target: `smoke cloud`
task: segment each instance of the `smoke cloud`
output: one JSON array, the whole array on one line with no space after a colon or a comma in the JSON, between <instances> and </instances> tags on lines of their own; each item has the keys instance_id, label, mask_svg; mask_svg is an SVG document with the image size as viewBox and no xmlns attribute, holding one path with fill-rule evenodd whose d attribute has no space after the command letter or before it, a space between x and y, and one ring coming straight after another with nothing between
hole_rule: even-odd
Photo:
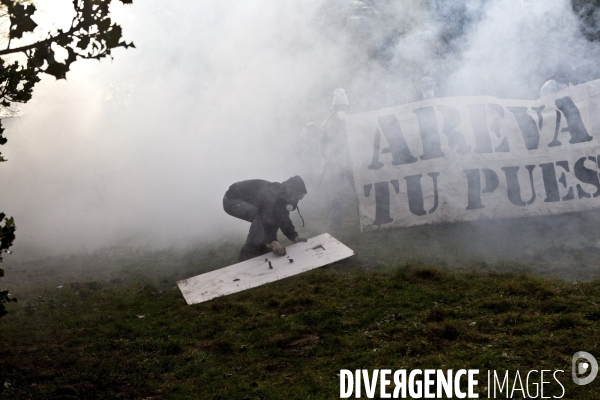
<instances>
[{"instance_id":1,"label":"smoke cloud","mask_svg":"<svg viewBox=\"0 0 600 400\"><path fill-rule=\"evenodd\" d=\"M277 2L262 0L212 0L200 2L147 0L113 8L114 18L122 24L126 40L133 40L137 49L115 51L114 60L77 62L64 82L45 77L35 90L33 102L21 107L22 116L4 121L9 142L2 150L9 161L0 165L0 209L15 218L18 227L15 248L39 247L46 253L89 251L116 244L169 246L231 233L243 234L248 225L225 214L220 203L224 192L235 181L258 178L279 182L299 173L309 175L309 197L314 190L323 165L304 163L297 137L309 117L318 124L328 115L333 89L345 87L354 113L414 101L418 83L425 75L436 79L442 96L488 94L508 98L536 98L545 79L559 69L567 69L574 84L597 78L594 60L598 60L599 48L581 36L579 22L567 0L507 1L467 0L460 2L401 0L387 2L312 0ZM318 151L318 142L306 151Z\"/></svg>"}]
</instances>

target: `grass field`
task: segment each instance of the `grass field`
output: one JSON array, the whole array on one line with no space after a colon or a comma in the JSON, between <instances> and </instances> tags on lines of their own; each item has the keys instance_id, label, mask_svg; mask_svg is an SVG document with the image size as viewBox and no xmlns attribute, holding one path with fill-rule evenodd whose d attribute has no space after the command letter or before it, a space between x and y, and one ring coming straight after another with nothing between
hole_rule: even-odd
<instances>
[{"instance_id":1,"label":"grass field","mask_svg":"<svg viewBox=\"0 0 600 400\"><path fill-rule=\"evenodd\" d=\"M586 386L575 386L571 380L571 356L580 349L599 356L600 286L596 237L573 247L560 238L591 230L595 217L565 216L548 219L503 221L494 227L497 236L486 238L490 222L418 228L368 234L344 233L340 239L358 252L356 256L333 265L251 290L189 307L174 284L176 280L235 263L241 239L220 240L186 249L155 251L108 250L94 254L6 264L5 284L20 301L10 305L10 314L0 320L0 380L3 398L28 399L148 398L159 399L326 399L339 398L339 369L480 368L482 382L486 371L565 370L559 377L569 399L599 399L600 380ZM542 231L549 226L574 226L559 234ZM512 236L497 244L498 232L514 232ZM547 393L558 396L562 389L551 383ZM557 240L539 237L523 240L538 231ZM511 250L506 257L499 257L502 248Z\"/></svg>"}]
</instances>

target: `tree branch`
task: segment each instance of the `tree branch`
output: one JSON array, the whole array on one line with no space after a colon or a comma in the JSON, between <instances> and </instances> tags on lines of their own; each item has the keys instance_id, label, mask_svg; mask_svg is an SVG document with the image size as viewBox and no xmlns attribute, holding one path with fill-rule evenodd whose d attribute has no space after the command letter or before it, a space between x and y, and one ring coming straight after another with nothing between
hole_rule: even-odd
<instances>
[{"instance_id":1,"label":"tree branch","mask_svg":"<svg viewBox=\"0 0 600 400\"><path fill-rule=\"evenodd\" d=\"M38 47L38 46L54 42L60 37L67 36L73 33L71 29L67 32L63 32L55 36L52 36L44 40L36 42L32 44L24 46L11 49L8 48L4 50L0 50L0 56L17 53L26 51Z\"/></svg>"}]
</instances>

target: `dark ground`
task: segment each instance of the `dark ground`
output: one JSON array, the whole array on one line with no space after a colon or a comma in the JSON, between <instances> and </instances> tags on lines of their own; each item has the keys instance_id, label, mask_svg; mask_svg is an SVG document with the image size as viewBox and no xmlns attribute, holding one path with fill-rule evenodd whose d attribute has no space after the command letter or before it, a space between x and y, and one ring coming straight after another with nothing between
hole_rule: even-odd
<instances>
[{"instance_id":1,"label":"dark ground","mask_svg":"<svg viewBox=\"0 0 600 400\"><path fill-rule=\"evenodd\" d=\"M6 277L2 282L19 300L0 321L0 380L3 398L32 399L120 398L327 399L339 397L339 369L376 368L472 368L501 370L562 369L567 398L597 399L600 381L578 388L570 380L570 357L580 349L599 356L600 285L598 211L561 216L424 227L359 234L351 218L339 239L357 252L356 256L333 265L248 291L188 307L175 284L177 280L235 263L242 237L224 238L185 249L150 251L112 248L90 255L52 257L37 261L5 261ZM302 210L311 236L325 230L326 219Z\"/></svg>"}]
</instances>

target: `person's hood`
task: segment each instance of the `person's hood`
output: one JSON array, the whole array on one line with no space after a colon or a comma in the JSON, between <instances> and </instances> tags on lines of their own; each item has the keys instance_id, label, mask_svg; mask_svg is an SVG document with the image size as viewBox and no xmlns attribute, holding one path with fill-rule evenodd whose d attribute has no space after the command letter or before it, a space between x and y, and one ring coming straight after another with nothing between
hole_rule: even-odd
<instances>
[{"instance_id":1,"label":"person's hood","mask_svg":"<svg viewBox=\"0 0 600 400\"><path fill-rule=\"evenodd\" d=\"M427 76L423 78L420 83L422 88L435 88L437 85L436 81L430 77Z\"/></svg>"},{"instance_id":2,"label":"person's hood","mask_svg":"<svg viewBox=\"0 0 600 400\"><path fill-rule=\"evenodd\" d=\"M344 90L345 89L338 88L340 89L336 89L333 93L334 96L332 102L332 106L334 106L338 104L340 104L348 106L349 104L347 96Z\"/></svg>"},{"instance_id":3,"label":"person's hood","mask_svg":"<svg viewBox=\"0 0 600 400\"><path fill-rule=\"evenodd\" d=\"M285 181L281 183L282 197L288 200L294 197L306 194L307 190L304 182L300 176L294 176Z\"/></svg>"}]
</instances>

